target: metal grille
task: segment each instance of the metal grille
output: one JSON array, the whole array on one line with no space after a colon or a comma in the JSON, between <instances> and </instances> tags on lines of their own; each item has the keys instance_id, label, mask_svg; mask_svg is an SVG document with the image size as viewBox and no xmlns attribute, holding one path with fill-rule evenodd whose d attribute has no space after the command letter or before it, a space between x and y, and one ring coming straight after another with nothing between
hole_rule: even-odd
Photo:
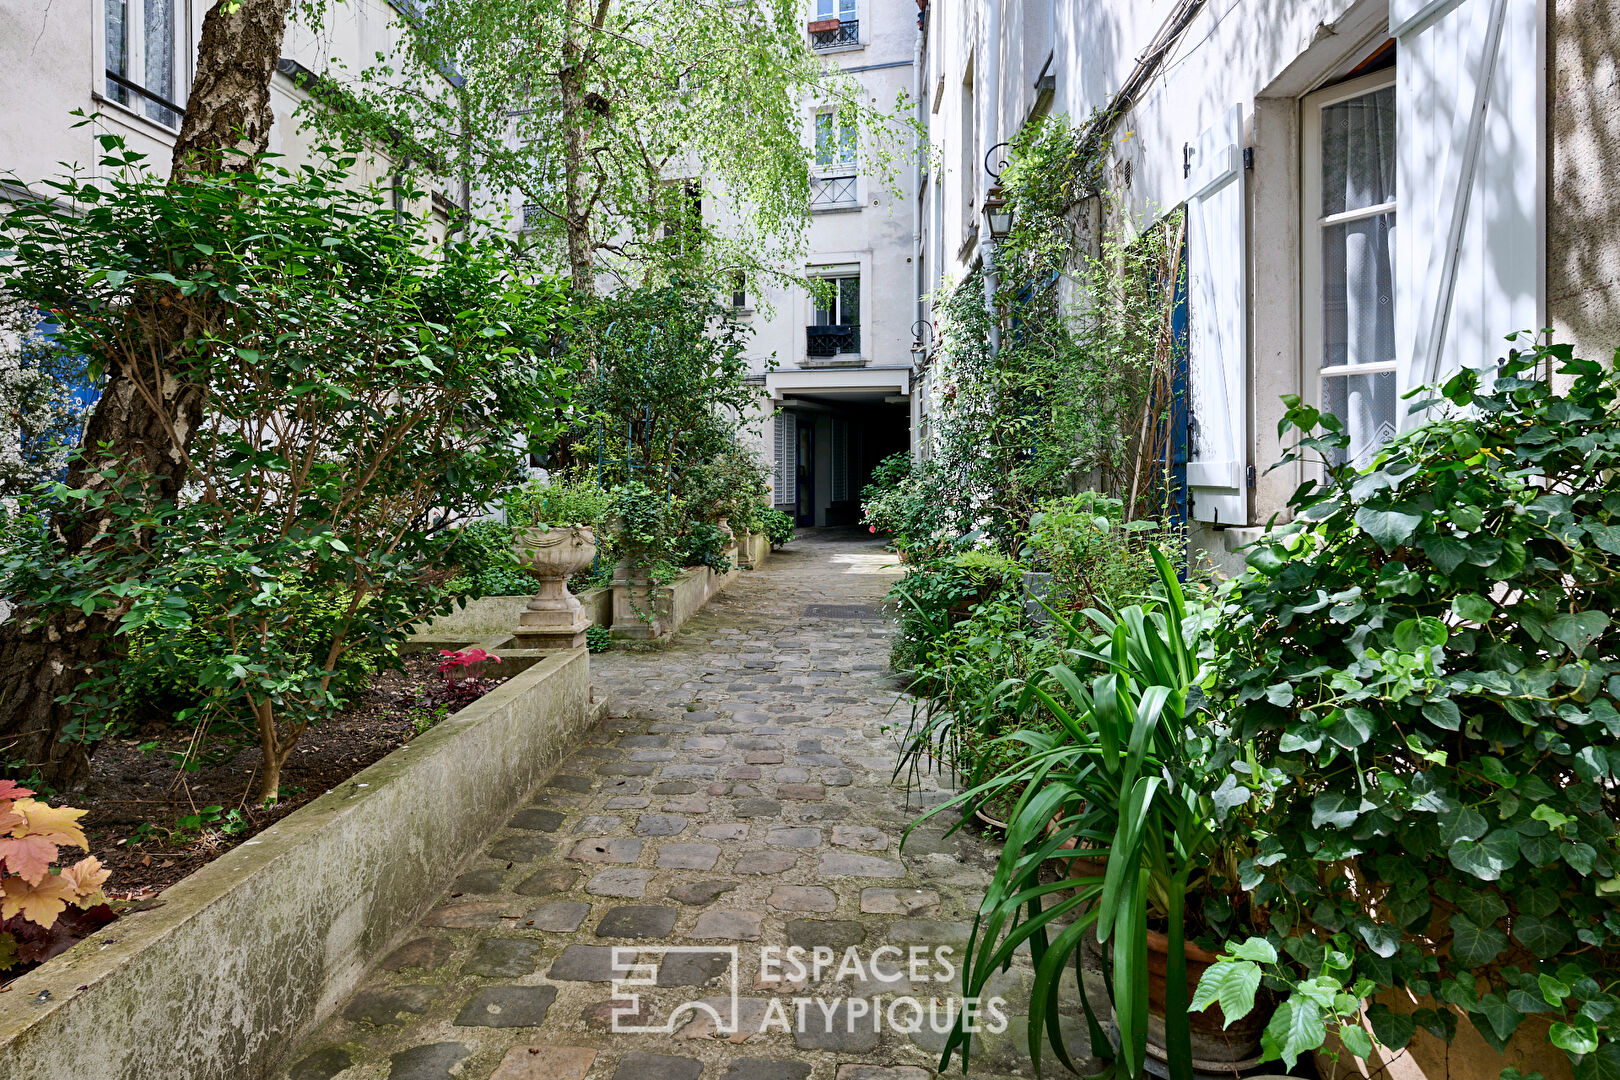
<instances>
[{"instance_id":1,"label":"metal grille","mask_svg":"<svg viewBox=\"0 0 1620 1080\"><path fill-rule=\"evenodd\" d=\"M841 21L837 28L816 31L811 34L812 49L821 50L855 45L859 43L858 20Z\"/></svg>"},{"instance_id":2,"label":"metal grille","mask_svg":"<svg viewBox=\"0 0 1620 1080\"><path fill-rule=\"evenodd\" d=\"M858 355L860 351L860 328L856 325L824 325L807 327L806 355L813 358L831 358L843 353Z\"/></svg>"},{"instance_id":3,"label":"metal grille","mask_svg":"<svg viewBox=\"0 0 1620 1080\"><path fill-rule=\"evenodd\" d=\"M813 178L811 184L811 197L810 204L812 209L854 205L857 200L857 177L853 175L843 176Z\"/></svg>"}]
</instances>

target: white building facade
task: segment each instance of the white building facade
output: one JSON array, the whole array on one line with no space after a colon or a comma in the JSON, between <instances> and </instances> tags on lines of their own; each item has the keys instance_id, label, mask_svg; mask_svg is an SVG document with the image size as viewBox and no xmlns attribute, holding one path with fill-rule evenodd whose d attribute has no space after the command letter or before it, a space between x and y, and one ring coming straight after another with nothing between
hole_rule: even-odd
<instances>
[{"instance_id":1,"label":"white building facade","mask_svg":"<svg viewBox=\"0 0 1620 1080\"><path fill-rule=\"evenodd\" d=\"M814 147L807 254L795 273L824 283L819 295L806 287L762 288L762 296L740 295L745 318L755 322L755 371L769 398L757 429L763 453L772 466L772 502L805 526L854 525L859 519L858 492L882 457L911 449L910 395L920 287L914 256L914 170L909 137L895 176L873 176L860 141L872 135L845 126L829 104L810 102L804 119L807 144ZM884 110L915 90L918 9L887 0L806 0L806 46L830 60L859 85L868 105ZM775 356L776 367L767 373L766 359Z\"/></svg>"},{"instance_id":2,"label":"white building facade","mask_svg":"<svg viewBox=\"0 0 1620 1080\"><path fill-rule=\"evenodd\" d=\"M1181 207L1186 209L1189 337L1186 489L1195 545L1221 567L1240 565L1239 548L1285 505L1302 478L1296 469L1268 470L1282 455L1280 396L1294 393L1346 421L1352 460L1363 460L1409 420L1402 392L1465 367L1488 368L1507 351L1506 334L1545 329L1604 360L1620 342L1620 199L1609 184L1620 150L1613 56L1620 45L1620 5L1608 0L1017 0L928 0L919 53L932 162L916 198L918 257L930 290L959 279L985 259L988 237L979 213L991 183L984 157L1036 116L1063 115L1077 126L1103 114L1106 183L1136 230ZM926 427L927 375L915 395L919 425Z\"/></svg>"},{"instance_id":3,"label":"white building facade","mask_svg":"<svg viewBox=\"0 0 1620 1080\"><path fill-rule=\"evenodd\" d=\"M11 187L27 188L76 166L84 176L99 175L101 152L95 135L105 132L122 136L158 175L166 176L191 84L203 20L213 0L0 0L0 185L0 198L22 195ZM359 70L383 55L396 55L404 29L400 10L384 0L334 0L324 8L321 26L311 28L290 20L271 88L274 114L268 149L291 169L314 159L314 138L301 128L295 112L308 99L317 74L335 68ZM459 184L445 184L429 195L432 212L445 230L466 198ZM390 184L390 149L378 147L375 155L356 163L356 182ZM73 110L100 115L95 125L77 126Z\"/></svg>"}]
</instances>

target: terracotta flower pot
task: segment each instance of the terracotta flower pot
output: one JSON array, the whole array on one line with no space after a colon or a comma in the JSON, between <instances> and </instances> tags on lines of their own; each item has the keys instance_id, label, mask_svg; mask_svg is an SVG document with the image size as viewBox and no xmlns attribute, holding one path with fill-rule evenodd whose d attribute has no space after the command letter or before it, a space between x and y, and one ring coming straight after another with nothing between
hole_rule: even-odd
<instances>
[{"instance_id":1,"label":"terracotta flower pot","mask_svg":"<svg viewBox=\"0 0 1620 1080\"><path fill-rule=\"evenodd\" d=\"M551 527L534 526L515 530L512 550L520 562L539 579L537 593L529 601L514 631L519 646L528 649L557 650L583 647L590 622L578 601L567 589L567 578L590 566L597 554L594 531L584 526Z\"/></svg>"},{"instance_id":2,"label":"terracotta flower pot","mask_svg":"<svg viewBox=\"0 0 1620 1080\"><path fill-rule=\"evenodd\" d=\"M1202 1071L1218 1071L1253 1062L1259 1056L1261 1036L1274 1011L1268 1001L1257 1000L1256 1008L1224 1030L1225 1017L1218 1004L1190 1015L1194 1066ZM1164 1061L1165 1024L1168 960L1168 937L1150 929L1147 933L1147 954L1149 1007L1148 1052L1152 1056ZM1218 958L1213 954L1188 941L1183 948L1186 958L1187 1000L1191 1000L1201 976Z\"/></svg>"}]
</instances>

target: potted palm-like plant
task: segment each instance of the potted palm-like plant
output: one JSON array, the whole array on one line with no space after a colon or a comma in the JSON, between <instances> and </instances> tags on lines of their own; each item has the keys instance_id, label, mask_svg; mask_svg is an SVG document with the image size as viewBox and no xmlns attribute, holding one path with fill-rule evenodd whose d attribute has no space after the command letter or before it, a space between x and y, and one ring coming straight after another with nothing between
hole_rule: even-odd
<instances>
[{"instance_id":1,"label":"potted palm-like plant","mask_svg":"<svg viewBox=\"0 0 1620 1080\"><path fill-rule=\"evenodd\" d=\"M508 520L513 529L513 551L519 561L538 581L538 591L529 601L514 632L522 648L552 650L584 647L589 621L577 599L567 588L568 578L591 565L597 556L596 527L608 509L609 498L589 478L560 476L546 482L533 482L513 492L507 499Z\"/></svg>"},{"instance_id":2,"label":"potted palm-like plant","mask_svg":"<svg viewBox=\"0 0 1620 1080\"><path fill-rule=\"evenodd\" d=\"M1002 738L1020 749L1015 764L923 816L972 807L1007 789L1022 791L1010 813L1002 856L977 917L963 968L964 993L971 1000L1026 942L1036 965L1029 1009L1029 1051L1038 1064L1043 1035L1062 1062L1070 1064L1057 1016L1058 991L1066 967L1078 972L1088 936L1108 949L1113 1015L1119 1033L1118 1066L1128 1076L1143 1076L1149 1048L1168 1062L1172 1076L1190 1076L1195 1062L1240 1061L1258 1051L1263 1012L1240 1031L1224 1031L1221 1016L1188 1013L1196 978L1214 956L1188 944L1189 897L1206 901L1192 911L1193 922L1213 922L1208 912L1228 909L1220 933L1231 929L1233 898L1243 895L1224 875L1237 861L1221 820L1247 793L1228 778L1231 762L1213 758L1197 712L1199 662L1186 628L1198 626L1167 558L1153 550L1163 600L1110 614L1086 612L1098 632L1078 656L1092 666L1059 664L1024 683L1014 709L1035 721ZM1111 1050L1081 986L1094 1054ZM969 1050L971 1034L960 1023L947 1040L944 1057Z\"/></svg>"}]
</instances>

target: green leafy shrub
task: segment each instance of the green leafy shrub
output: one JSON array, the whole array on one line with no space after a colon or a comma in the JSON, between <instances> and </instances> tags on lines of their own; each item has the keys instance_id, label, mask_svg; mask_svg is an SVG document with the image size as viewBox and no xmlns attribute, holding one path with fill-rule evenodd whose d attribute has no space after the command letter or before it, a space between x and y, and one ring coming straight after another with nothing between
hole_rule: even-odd
<instances>
[{"instance_id":1,"label":"green leafy shrub","mask_svg":"<svg viewBox=\"0 0 1620 1080\"><path fill-rule=\"evenodd\" d=\"M936 559L909 567L906 575L889 590L889 601L898 613L899 631L891 648L890 664L895 671L913 672L926 686L937 666L930 657L935 644L953 626L969 617L974 607L996 595L1005 593L1019 597L1020 607L1023 569L1016 561L992 552L979 550Z\"/></svg>"},{"instance_id":2,"label":"green leafy shrub","mask_svg":"<svg viewBox=\"0 0 1620 1080\"><path fill-rule=\"evenodd\" d=\"M681 530L675 542L675 560L683 567L705 566L720 574L728 573L732 566L731 560L724 554L724 549L731 540L717 525L702 521L691 521Z\"/></svg>"},{"instance_id":3,"label":"green leafy shrub","mask_svg":"<svg viewBox=\"0 0 1620 1080\"><path fill-rule=\"evenodd\" d=\"M772 547L780 547L789 543L793 540L797 527L791 514L769 507L761 506L758 512L759 519L768 536Z\"/></svg>"},{"instance_id":4,"label":"green leafy shrub","mask_svg":"<svg viewBox=\"0 0 1620 1080\"><path fill-rule=\"evenodd\" d=\"M863 519L872 531L888 534L898 552L910 559L938 553L944 549L949 538L967 532L972 524L952 509L959 500L942 490L944 477L932 463L913 464L906 454L903 473L896 455L886 460L882 486L875 481L862 490Z\"/></svg>"},{"instance_id":5,"label":"green leafy shrub","mask_svg":"<svg viewBox=\"0 0 1620 1080\"><path fill-rule=\"evenodd\" d=\"M581 526L599 528L612 504L612 496L600 488L594 477L576 472L562 472L545 481L534 480L509 492L505 501L508 522L513 529L536 525L550 527Z\"/></svg>"},{"instance_id":6,"label":"green leafy shrub","mask_svg":"<svg viewBox=\"0 0 1620 1080\"><path fill-rule=\"evenodd\" d=\"M760 525L759 510L768 490L767 482L768 470L757 453L733 442L710 460L680 468L677 496L691 517L704 522L716 522L725 518L736 534L757 531Z\"/></svg>"},{"instance_id":7,"label":"green leafy shrub","mask_svg":"<svg viewBox=\"0 0 1620 1080\"><path fill-rule=\"evenodd\" d=\"M601 653L611 650L613 641L610 627L592 625L586 629L586 639L588 651L592 653Z\"/></svg>"},{"instance_id":8,"label":"green leafy shrub","mask_svg":"<svg viewBox=\"0 0 1620 1080\"><path fill-rule=\"evenodd\" d=\"M1498 1049L1530 1019L1574 1059L1582 1080L1620 1075L1620 845L1620 488L1620 375L1559 345L1513 353L1495 378L1464 371L1438 393L1439 418L1397 438L1361 473L1340 466L1300 490L1293 503L1297 523L1271 531L1247 556L1252 571L1236 583L1221 635L1235 736L1257 751L1267 792L1258 816L1259 848L1239 869L1253 902L1270 909L1268 939L1293 987L1271 1047L1290 1061L1322 1038L1322 985L1354 988L1353 1001L1392 986L1432 1000L1408 1017L1374 1003L1366 1014L1380 1044L1404 1047L1418 1025L1448 1036L1459 1012ZM1291 398L1286 423L1306 434L1297 453L1333 457L1347 444L1341 422Z\"/></svg>"},{"instance_id":9,"label":"green leafy shrub","mask_svg":"<svg viewBox=\"0 0 1620 1080\"><path fill-rule=\"evenodd\" d=\"M1124 521L1124 501L1093 492L1045 500L1038 505L1030 523L1029 543L1040 565L1052 573L1055 597L1071 612L1091 607L1118 608L1155 593L1159 581L1150 550L1156 547L1177 562L1184 547L1179 532L1146 520Z\"/></svg>"},{"instance_id":10,"label":"green leafy shrub","mask_svg":"<svg viewBox=\"0 0 1620 1080\"><path fill-rule=\"evenodd\" d=\"M444 557L447 563L455 567L454 575L445 582L444 589L453 595L474 598L503 595L528 595L534 592L535 579L522 568L513 554L513 528L505 522L489 520L469 524L456 531Z\"/></svg>"},{"instance_id":11,"label":"green leafy shrub","mask_svg":"<svg viewBox=\"0 0 1620 1080\"><path fill-rule=\"evenodd\" d=\"M66 535L84 520L107 524L99 543L69 553L41 529L22 529L0 557L0 592L16 603L18 623L74 610L107 629L103 658L80 686L70 735L89 742L106 732L130 640L146 641L167 666L188 663L200 699L258 731L260 798L276 798L282 766L306 730L342 706L340 674L349 653L386 658L418 620L447 609L441 542L426 522L467 518L510 481L515 466L514 431L547 442L574 380L551 350L570 311L559 283L536 277L502 236L476 234L443 244L430 237L428 221L398 215L377 191L353 189L350 158L295 174L276 168L174 184L140 170L140 157L104 135L109 152L97 177L45 182L50 197L7 204L0 226L10 256L0 264L0 298L59 313L55 338L66 351L89 358L90 372L148 364L143 344L154 321L186 327L163 374L206 393L206 418L190 440L188 481L181 498L132 461L97 461L81 490L54 483L33 493L20 510Z\"/></svg>"}]
</instances>

